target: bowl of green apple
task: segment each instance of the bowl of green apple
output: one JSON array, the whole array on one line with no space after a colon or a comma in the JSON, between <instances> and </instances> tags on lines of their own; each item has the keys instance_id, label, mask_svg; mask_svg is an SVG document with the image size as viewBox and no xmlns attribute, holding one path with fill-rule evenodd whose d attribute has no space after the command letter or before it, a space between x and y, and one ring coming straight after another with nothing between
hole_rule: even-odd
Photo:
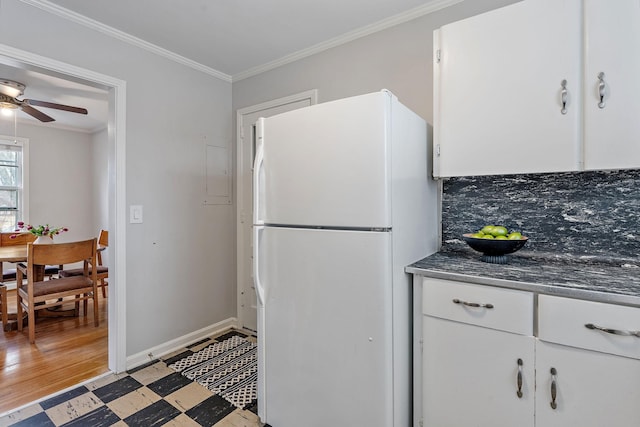
<instances>
[{"instance_id":1,"label":"bowl of green apple","mask_svg":"<svg viewBox=\"0 0 640 427\"><path fill-rule=\"evenodd\" d=\"M483 254L486 259L482 259L483 261L499 263L504 263L507 259L493 259L488 257L500 257L517 251L523 247L529 239L519 231L510 230L506 227L501 225L486 225L474 233L468 233L463 235L463 240L473 249Z\"/></svg>"}]
</instances>

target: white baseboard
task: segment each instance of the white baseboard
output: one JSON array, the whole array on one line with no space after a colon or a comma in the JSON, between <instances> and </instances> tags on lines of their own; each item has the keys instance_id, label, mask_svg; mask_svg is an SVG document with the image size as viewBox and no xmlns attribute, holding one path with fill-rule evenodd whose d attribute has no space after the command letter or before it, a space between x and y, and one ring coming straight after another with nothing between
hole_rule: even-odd
<instances>
[{"instance_id":1,"label":"white baseboard","mask_svg":"<svg viewBox=\"0 0 640 427\"><path fill-rule=\"evenodd\" d=\"M238 318L232 317L175 339L127 357L126 362L126 369L128 370L139 366L192 344L213 335L219 334L227 329L238 327Z\"/></svg>"}]
</instances>

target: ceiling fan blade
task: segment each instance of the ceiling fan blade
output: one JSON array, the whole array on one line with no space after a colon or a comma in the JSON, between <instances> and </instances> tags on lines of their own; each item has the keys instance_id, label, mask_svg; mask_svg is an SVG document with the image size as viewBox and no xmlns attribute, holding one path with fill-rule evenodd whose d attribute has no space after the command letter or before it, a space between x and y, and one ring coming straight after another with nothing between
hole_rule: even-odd
<instances>
[{"instance_id":1,"label":"ceiling fan blade","mask_svg":"<svg viewBox=\"0 0 640 427\"><path fill-rule=\"evenodd\" d=\"M87 109L83 108L70 106L54 103L43 101L29 99L25 99L24 102L32 106L38 106L66 111L71 112L82 114L88 114Z\"/></svg>"},{"instance_id":2,"label":"ceiling fan blade","mask_svg":"<svg viewBox=\"0 0 640 427\"><path fill-rule=\"evenodd\" d=\"M41 121L42 122L50 122L54 121L54 119L38 110L25 103L24 102L21 106L22 111Z\"/></svg>"}]
</instances>

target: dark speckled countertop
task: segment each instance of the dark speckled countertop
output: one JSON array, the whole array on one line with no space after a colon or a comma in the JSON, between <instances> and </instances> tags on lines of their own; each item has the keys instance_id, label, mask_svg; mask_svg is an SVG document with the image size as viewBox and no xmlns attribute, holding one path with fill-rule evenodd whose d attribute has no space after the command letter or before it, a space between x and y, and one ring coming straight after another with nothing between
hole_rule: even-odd
<instances>
[{"instance_id":1,"label":"dark speckled countertop","mask_svg":"<svg viewBox=\"0 0 640 427\"><path fill-rule=\"evenodd\" d=\"M545 294L578 298L588 300L636 306L640 307L640 266L626 261L583 259L556 258L522 250L509 256L509 264L491 264L480 261L480 254L471 250L440 251L407 267L406 272L423 276L524 290Z\"/></svg>"},{"instance_id":2,"label":"dark speckled countertop","mask_svg":"<svg viewBox=\"0 0 640 427\"><path fill-rule=\"evenodd\" d=\"M441 251L406 267L407 272L425 276L491 285L598 301L640 306L640 170L467 177L452 178L442 181L442 233ZM481 254L470 249L461 238L462 234L475 231L488 224L499 224L522 232L529 240L523 249L509 256L510 263L503 265L480 262Z\"/></svg>"}]
</instances>

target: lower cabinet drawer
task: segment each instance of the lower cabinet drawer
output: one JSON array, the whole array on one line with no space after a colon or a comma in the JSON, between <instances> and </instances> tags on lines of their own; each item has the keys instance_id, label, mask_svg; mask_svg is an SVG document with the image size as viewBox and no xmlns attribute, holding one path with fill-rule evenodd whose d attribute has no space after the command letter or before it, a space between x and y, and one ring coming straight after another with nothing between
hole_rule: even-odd
<instances>
[{"instance_id":1,"label":"lower cabinet drawer","mask_svg":"<svg viewBox=\"0 0 640 427\"><path fill-rule=\"evenodd\" d=\"M540 340L617 355L640 359L640 308L630 307L544 295L540 295L538 301L538 336Z\"/></svg>"},{"instance_id":2,"label":"lower cabinet drawer","mask_svg":"<svg viewBox=\"0 0 640 427\"><path fill-rule=\"evenodd\" d=\"M533 294L529 292L494 287L475 284L468 284L454 281L428 278L423 278L423 314L431 316L524 335L533 335Z\"/></svg>"}]
</instances>

